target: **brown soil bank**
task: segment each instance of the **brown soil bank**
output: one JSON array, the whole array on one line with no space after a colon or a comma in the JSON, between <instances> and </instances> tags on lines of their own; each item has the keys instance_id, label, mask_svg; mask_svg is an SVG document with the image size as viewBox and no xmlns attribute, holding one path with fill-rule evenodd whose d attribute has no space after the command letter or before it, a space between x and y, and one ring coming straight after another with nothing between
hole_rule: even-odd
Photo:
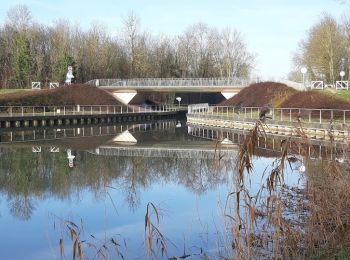
<instances>
[{"instance_id":1,"label":"brown soil bank","mask_svg":"<svg viewBox=\"0 0 350 260\"><path fill-rule=\"evenodd\" d=\"M281 103L280 107L287 108L302 108L325 109L350 109L350 102L334 96L324 93L320 91L315 90L313 91L301 92L297 92L288 98L288 99Z\"/></svg>"},{"instance_id":2,"label":"brown soil bank","mask_svg":"<svg viewBox=\"0 0 350 260\"><path fill-rule=\"evenodd\" d=\"M92 86L85 85L79 84L74 85L66 86L54 89L46 90L39 90L1 95L0 98L0 105L4 106L15 105L21 106L60 105L120 105L122 104L118 101L110 94L105 91Z\"/></svg>"},{"instance_id":3,"label":"brown soil bank","mask_svg":"<svg viewBox=\"0 0 350 260\"><path fill-rule=\"evenodd\" d=\"M300 108L323 109L350 109L350 102L345 100L321 91L298 91L284 84L272 82L264 82L250 85L250 86L243 89L236 95L230 99L223 102L219 105L227 106L260 107L271 103L273 107L280 108Z\"/></svg>"},{"instance_id":4,"label":"brown soil bank","mask_svg":"<svg viewBox=\"0 0 350 260\"><path fill-rule=\"evenodd\" d=\"M232 106L255 107L260 107L271 103L275 107L279 107L282 102L290 96L297 92L296 90L286 85L281 83L271 82L263 82L259 83L253 84L243 89L237 94L231 98L221 103L220 105L227 106Z\"/></svg>"}]
</instances>

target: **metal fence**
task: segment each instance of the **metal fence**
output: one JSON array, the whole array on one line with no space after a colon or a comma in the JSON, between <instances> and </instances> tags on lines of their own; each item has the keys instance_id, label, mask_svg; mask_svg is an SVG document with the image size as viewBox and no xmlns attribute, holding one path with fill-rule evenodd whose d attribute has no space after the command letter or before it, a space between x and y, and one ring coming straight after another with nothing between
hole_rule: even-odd
<instances>
[{"instance_id":1,"label":"metal fence","mask_svg":"<svg viewBox=\"0 0 350 260\"><path fill-rule=\"evenodd\" d=\"M184 108L179 106L168 105L150 106L131 106L109 105L91 105L87 106L77 105L73 105L69 106L0 106L0 118L16 117L37 116L49 116L72 115L87 115L110 114L137 113L154 113L175 111L184 110Z\"/></svg>"},{"instance_id":2,"label":"metal fence","mask_svg":"<svg viewBox=\"0 0 350 260\"><path fill-rule=\"evenodd\" d=\"M264 108L267 112L264 117L268 120L287 122L296 122L324 124L350 124L350 110L332 109L318 109L296 108ZM189 105L188 110L190 114L213 115L224 118L238 120L255 119L259 119L262 108L260 107L244 107L222 106L207 106L207 104L197 104L195 105Z\"/></svg>"},{"instance_id":3,"label":"metal fence","mask_svg":"<svg viewBox=\"0 0 350 260\"><path fill-rule=\"evenodd\" d=\"M91 80L86 83L87 84L99 87L101 86L106 87L156 87L165 86L184 87L189 86L193 87L198 86L198 87L203 86L214 87L221 86L244 87L254 82L246 79L232 78L136 78L134 79L97 79Z\"/></svg>"}]
</instances>

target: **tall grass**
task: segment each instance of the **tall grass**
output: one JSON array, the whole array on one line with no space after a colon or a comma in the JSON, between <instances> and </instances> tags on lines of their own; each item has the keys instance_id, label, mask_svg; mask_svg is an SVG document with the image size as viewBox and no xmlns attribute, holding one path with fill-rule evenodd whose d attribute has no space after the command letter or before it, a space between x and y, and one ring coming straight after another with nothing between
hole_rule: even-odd
<instances>
[{"instance_id":1,"label":"tall grass","mask_svg":"<svg viewBox=\"0 0 350 260\"><path fill-rule=\"evenodd\" d=\"M153 203L149 202L147 205L146 210L144 228L145 235L146 257L148 259L157 259L159 256L159 251L162 258L167 252L167 241L165 237L161 232L159 227L160 223L160 216L159 212L157 208Z\"/></svg>"},{"instance_id":2,"label":"tall grass","mask_svg":"<svg viewBox=\"0 0 350 260\"><path fill-rule=\"evenodd\" d=\"M59 240L58 244L59 250L59 254L61 259L65 259L70 258L74 260L79 258L79 260L92 258L93 259L125 259L124 252L122 252L126 250L126 243L124 239L122 244L118 241L121 240L120 236L114 236L107 238L101 239L97 237L92 234L86 235L84 229L83 221L81 220L79 224L77 224L70 220L63 219L57 216L53 215L54 221L54 230L59 233Z\"/></svg>"},{"instance_id":3,"label":"tall grass","mask_svg":"<svg viewBox=\"0 0 350 260\"><path fill-rule=\"evenodd\" d=\"M258 137L265 137L263 122L258 121L255 126L249 133L241 144L235 170L236 185L227 197L225 211L225 227L229 232L231 240L231 256L236 259L254 259L258 258L279 259L300 259L318 257L332 258L342 246L348 244L350 227L350 175L347 171L348 168L333 156L331 160L325 159L315 163L307 158L299 159L292 153L293 143L290 136L282 141L280 155L273 164L271 169L263 174L261 186L257 193L251 194L249 187L254 166L252 160L256 150ZM296 159L302 163L307 162L307 170L304 175L305 181L304 187L290 187L285 184L284 173L287 167L292 168L292 162ZM335 144L331 143L326 150L326 154L336 154ZM298 130L302 138L308 139L301 126ZM304 156L307 152L302 150L300 155Z\"/></svg>"}]
</instances>

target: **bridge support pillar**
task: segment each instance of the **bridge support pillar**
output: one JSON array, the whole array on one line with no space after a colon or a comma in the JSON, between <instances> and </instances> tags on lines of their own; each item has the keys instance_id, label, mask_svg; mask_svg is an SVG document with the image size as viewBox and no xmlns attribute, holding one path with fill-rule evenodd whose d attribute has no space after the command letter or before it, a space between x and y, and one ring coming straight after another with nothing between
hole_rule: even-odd
<instances>
[{"instance_id":1,"label":"bridge support pillar","mask_svg":"<svg viewBox=\"0 0 350 260\"><path fill-rule=\"evenodd\" d=\"M237 92L229 91L222 91L221 93L225 98L226 100L232 98L235 94L236 96Z\"/></svg>"},{"instance_id":2,"label":"bridge support pillar","mask_svg":"<svg viewBox=\"0 0 350 260\"><path fill-rule=\"evenodd\" d=\"M123 91L124 90L121 90L113 92L113 96L119 101L125 105L129 104L130 101L136 96L137 92L138 91L133 90L129 90Z\"/></svg>"}]
</instances>

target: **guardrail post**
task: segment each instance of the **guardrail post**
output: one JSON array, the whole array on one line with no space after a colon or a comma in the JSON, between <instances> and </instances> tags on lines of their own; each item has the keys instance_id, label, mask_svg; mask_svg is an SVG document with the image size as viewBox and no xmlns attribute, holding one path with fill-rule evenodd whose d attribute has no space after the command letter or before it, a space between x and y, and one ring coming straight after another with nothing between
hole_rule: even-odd
<instances>
[{"instance_id":1,"label":"guardrail post","mask_svg":"<svg viewBox=\"0 0 350 260\"><path fill-rule=\"evenodd\" d=\"M21 114L23 118L24 112L23 106L22 105L21 110Z\"/></svg>"},{"instance_id":2,"label":"guardrail post","mask_svg":"<svg viewBox=\"0 0 350 260\"><path fill-rule=\"evenodd\" d=\"M280 111L281 115L280 113L280 120L283 121L283 109L281 107Z\"/></svg>"},{"instance_id":3,"label":"guardrail post","mask_svg":"<svg viewBox=\"0 0 350 260\"><path fill-rule=\"evenodd\" d=\"M320 108L319 113L319 117L320 115L319 119L319 123L322 124L322 111Z\"/></svg>"},{"instance_id":4,"label":"guardrail post","mask_svg":"<svg viewBox=\"0 0 350 260\"><path fill-rule=\"evenodd\" d=\"M331 110L331 120L333 120L333 110Z\"/></svg>"},{"instance_id":5,"label":"guardrail post","mask_svg":"<svg viewBox=\"0 0 350 260\"><path fill-rule=\"evenodd\" d=\"M33 113L32 113L34 117L35 113L35 107L33 105Z\"/></svg>"},{"instance_id":6,"label":"guardrail post","mask_svg":"<svg viewBox=\"0 0 350 260\"><path fill-rule=\"evenodd\" d=\"M291 114L292 116L291 110L290 108L290 111L289 116L290 114L289 118L290 122L292 121L292 117Z\"/></svg>"},{"instance_id":7,"label":"guardrail post","mask_svg":"<svg viewBox=\"0 0 350 260\"><path fill-rule=\"evenodd\" d=\"M44 117L46 114L46 110L44 105Z\"/></svg>"},{"instance_id":8,"label":"guardrail post","mask_svg":"<svg viewBox=\"0 0 350 260\"><path fill-rule=\"evenodd\" d=\"M346 122L345 117L345 111L343 111L343 124L347 123Z\"/></svg>"}]
</instances>

